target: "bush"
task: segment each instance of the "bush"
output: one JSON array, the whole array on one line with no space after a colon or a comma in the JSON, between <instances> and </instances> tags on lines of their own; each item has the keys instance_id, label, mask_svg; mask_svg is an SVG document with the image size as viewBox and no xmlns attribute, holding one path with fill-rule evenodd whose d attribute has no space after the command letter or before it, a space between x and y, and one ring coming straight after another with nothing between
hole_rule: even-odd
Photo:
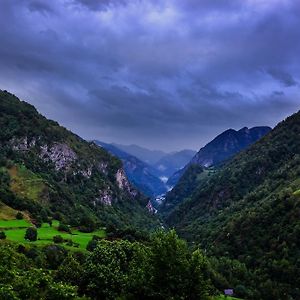
<instances>
[{"instance_id":1,"label":"bush","mask_svg":"<svg viewBox=\"0 0 300 300\"><path fill-rule=\"evenodd\" d=\"M70 233L71 233L70 229L66 224L60 223L59 222L58 231L60 231Z\"/></svg>"},{"instance_id":2,"label":"bush","mask_svg":"<svg viewBox=\"0 0 300 300\"><path fill-rule=\"evenodd\" d=\"M16 219L20 220L24 218L23 214L20 212L19 211L16 215Z\"/></svg>"},{"instance_id":3,"label":"bush","mask_svg":"<svg viewBox=\"0 0 300 300\"><path fill-rule=\"evenodd\" d=\"M36 241L37 239L37 229L34 227L31 227L27 228L25 235L25 239L26 239L30 241Z\"/></svg>"},{"instance_id":4,"label":"bush","mask_svg":"<svg viewBox=\"0 0 300 300\"><path fill-rule=\"evenodd\" d=\"M64 241L64 240L61 235L57 235L53 237L54 244L55 243L63 243Z\"/></svg>"},{"instance_id":5,"label":"bush","mask_svg":"<svg viewBox=\"0 0 300 300\"><path fill-rule=\"evenodd\" d=\"M91 252L96 248L99 240L101 240L101 238L98 238L100 237L94 235L92 239L88 242L86 249Z\"/></svg>"},{"instance_id":6,"label":"bush","mask_svg":"<svg viewBox=\"0 0 300 300\"><path fill-rule=\"evenodd\" d=\"M2 240L6 239L6 235L4 231L0 231L0 240Z\"/></svg>"}]
</instances>

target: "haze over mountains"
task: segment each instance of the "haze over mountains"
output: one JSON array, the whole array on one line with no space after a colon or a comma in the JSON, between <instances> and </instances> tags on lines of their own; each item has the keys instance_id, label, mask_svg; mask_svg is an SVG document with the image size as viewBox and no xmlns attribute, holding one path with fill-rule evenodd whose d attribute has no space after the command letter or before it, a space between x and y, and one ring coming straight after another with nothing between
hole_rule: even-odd
<instances>
[{"instance_id":1,"label":"haze over mountains","mask_svg":"<svg viewBox=\"0 0 300 300\"><path fill-rule=\"evenodd\" d=\"M135 145L127 145L109 144L98 141L94 142L122 160L125 171L131 183L146 195L152 198L158 197L158 201L152 202L156 205L163 201L164 195L175 186L175 191L169 193L176 193L176 184L186 171L187 173L186 177L190 177L190 170L188 173L188 168L192 165L197 165L205 167L215 166L236 154L258 140L272 129L264 126L249 129L245 127L237 131L232 129L227 130L219 135L204 147L200 149L198 153L192 150L185 150L169 153L164 153L163 151L151 150ZM193 186L193 182L186 182L186 178L182 180L189 186L189 190ZM170 206L168 199L164 206ZM167 193L167 199L171 197Z\"/></svg>"},{"instance_id":2,"label":"haze over mountains","mask_svg":"<svg viewBox=\"0 0 300 300\"><path fill-rule=\"evenodd\" d=\"M146 195L154 199L158 195L166 193L167 188L165 184L160 178L155 175L156 171L152 166L132 155L119 149L113 144L109 144L98 141L93 141L98 145L102 147L108 151L115 156L122 160L124 168L128 178L132 184Z\"/></svg>"}]
</instances>

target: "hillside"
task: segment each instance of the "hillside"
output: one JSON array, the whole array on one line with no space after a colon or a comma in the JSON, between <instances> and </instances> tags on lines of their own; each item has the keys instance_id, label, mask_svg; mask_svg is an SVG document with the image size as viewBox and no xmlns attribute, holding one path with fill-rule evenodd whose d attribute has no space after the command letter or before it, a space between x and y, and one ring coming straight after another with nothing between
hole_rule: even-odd
<instances>
[{"instance_id":1,"label":"hillside","mask_svg":"<svg viewBox=\"0 0 300 300\"><path fill-rule=\"evenodd\" d=\"M35 108L27 103L21 101L13 95L5 91L0 91L0 124L1 128L0 137L0 200L5 204L13 209L28 211L32 219L46 220L50 217L62 219L75 226L82 225L87 218L103 225L113 225L118 227L129 226L149 227L157 222L148 213L145 207L147 202L129 183L123 171L121 161L92 143L87 142L64 128L54 121L48 120L37 112Z\"/></svg>"},{"instance_id":2,"label":"hillside","mask_svg":"<svg viewBox=\"0 0 300 300\"><path fill-rule=\"evenodd\" d=\"M95 141L96 144L102 147L117 157L122 160L124 169L129 180L138 190L142 192L149 197L153 197L157 196L166 192L166 186L158 177L154 175L155 171L152 167L147 164L134 156L123 151L118 148L112 144L109 144L98 141Z\"/></svg>"},{"instance_id":3,"label":"hillside","mask_svg":"<svg viewBox=\"0 0 300 300\"><path fill-rule=\"evenodd\" d=\"M193 190L199 183L199 179L204 179L204 177L212 172L212 167L216 167L225 162L241 151L245 149L257 141L271 130L271 127L262 126L260 127L254 127L250 129L245 127L237 131L232 129L227 130L219 135L201 149L197 153L186 166L172 175L167 182L167 185L174 188L166 195L165 205L161 209L165 214L170 212L173 208L191 194ZM200 173L203 168L208 170L200 176L191 176L191 173L195 173L195 168L192 166L200 166Z\"/></svg>"},{"instance_id":4,"label":"hillside","mask_svg":"<svg viewBox=\"0 0 300 300\"><path fill-rule=\"evenodd\" d=\"M261 299L300 299L300 267L299 263L300 251L300 199L299 195L300 183L300 111L277 125L272 131L248 149L240 153L222 167L214 174L201 182L184 203L178 206L167 219L168 226L175 226L182 237L197 243L211 255L218 257L226 256L230 260L237 260L244 265L235 279L236 284L243 284L245 290L249 291L248 298L252 298L251 293L254 289L259 293L257 297ZM222 272L226 273L224 267Z\"/></svg>"},{"instance_id":5,"label":"hillside","mask_svg":"<svg viewBox=\"0 0 300 300\"><path fill-rule=\"evenodd\" d=\"M199 151L193 158L191 161L191 164L197 164L206 167L214 166L228 159L237 153L246 148L257 141L266 134L271 131L271 128L266 126L262 126L258 127L254 127L249 129L246 127L242 128L239 130L229 129L223 132L202 148Z\"/></svg>"}]
</instances>

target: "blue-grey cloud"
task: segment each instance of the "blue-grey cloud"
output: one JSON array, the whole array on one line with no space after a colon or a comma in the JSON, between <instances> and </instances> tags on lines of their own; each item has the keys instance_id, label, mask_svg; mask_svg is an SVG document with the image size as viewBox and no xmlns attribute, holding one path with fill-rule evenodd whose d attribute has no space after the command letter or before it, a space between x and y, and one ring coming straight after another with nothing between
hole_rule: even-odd
<instances>
[{"instance_id":1,"label":"blue-grey cloud","mask_svg":"<svg viewBox=\"0 0 300 300\"><path fill-rule=\"evenodd\" d=\"M197 149L223 130L230 127L237 128L258 125L273 125L300 107L300 90L299 86L300 70L299 56L300 50L300 1L216 0L169 0L115 0L2 0L0 4L0 88L9 90L35 105L41 112L54 119L86 138L123 143L138 143L149 147L170 150L190 147Z\"/></svg>"},{"instance_id":2,"label":"blue-grey cloud","mask_svg":"<svg viewBox=\"0 0 300 300\"><path fill-rule=\"evenodd\" d=\"M292 77L292 75L281 70L276 69L272 68L268 70L268 73L275 79L276 79L284 85L284 86L289 87L298 85L297 81Z\"/></svg>"}]
</instances>

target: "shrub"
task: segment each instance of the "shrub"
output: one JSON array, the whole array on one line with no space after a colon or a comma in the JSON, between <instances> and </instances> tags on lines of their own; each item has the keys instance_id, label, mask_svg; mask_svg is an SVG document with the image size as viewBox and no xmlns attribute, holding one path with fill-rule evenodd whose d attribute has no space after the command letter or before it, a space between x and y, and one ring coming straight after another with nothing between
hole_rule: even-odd
<instances>
[{"instance_id":1,"label":"shrub","mask_svg":"<svg viewBox=\"0 0 300 300\"><path fill-rule=\"evenodd\" d=\"M70 233L71 233L70 229L66 224L60 223L59 222L58 231L60 231Z\"/></svg>"},{"instance_id":2,"label":"shrub","mask_svg":"<svg viewBox=\"0 0 300 300\"><path fill-rule=\"evenodd\" d=\"M6 235L4 231L0 231L0 240L6 239Z\"/></svg>"},{"instance_id":3,"label":"shrub","mask_svg":"<svg viewBox=\"0 0 300 300\"><path fill-rule=\"evenodd\" d=\"M57 235L53 237L54 244L55 243L63 243L64 241L64 240L61 235Z\"/></svg>"},{"instance_id":4,"label":"shrub","mask_svg":"<svg viewBox=\"0 0 300 300\"><path fill-rule=\"evenodd\" d=\"M25 235L25 239L26 239L30 241L36 241L37 239L37 229L34 227L31 227L27 228Z\"/></svg>"},{"instance_id":5,"label":"shrub","mask_svg":"<svg viewBox=\"0 0 300 300\"><path fill-rule=\"evenodd\" d=\"M20 212L19 211L16 215L16 219L20 220L24 218L23 214Z\"/></svg>"}]
</instances>

